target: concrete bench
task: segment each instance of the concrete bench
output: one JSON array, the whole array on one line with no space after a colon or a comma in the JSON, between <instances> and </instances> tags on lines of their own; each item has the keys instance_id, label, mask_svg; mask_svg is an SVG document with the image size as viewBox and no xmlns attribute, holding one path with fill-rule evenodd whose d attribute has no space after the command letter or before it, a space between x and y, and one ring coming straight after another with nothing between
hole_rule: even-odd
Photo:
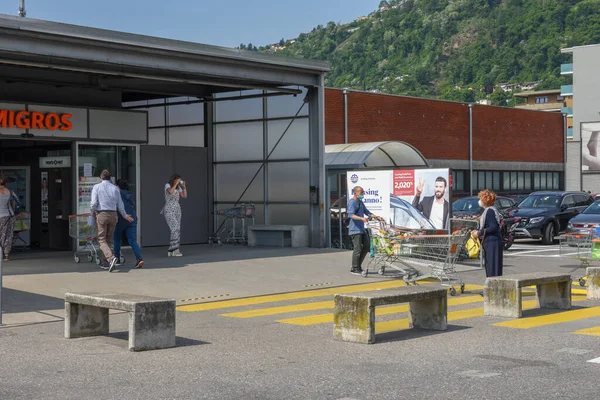
<instances>
[{"instance_id":1,"label":"concrete bench","mask_svg":"<svg viewBox=\"0 0 600 400\"><path fill-rule=\"evenodd\" d=\"M375 307L409 302L409 327L435 330L447 330L447 289L437 287L406 286L400 288L350 294L335 294L334 299L334 339L343 341L370 344L375 343Z\"/></svg>"},{"instance_id":2,"label":"concrete bench","mask_svg":"<svg viewBox=\"0 0 600 400\"><path fill-rule=\"evenodd\" d=\"M308 226L304 225L256 225L248 228L248 246L251 247L262 246L285 247L292 247L297 248L309 246Z\"/></svg>"},{"instance_id":3,"label":"concrete bench","mask_svg":"<svg viewBox=\"0 0 600 400\"><path fill-rule=\"evenodd\" d=\"M586 267L587 283L587 299L592 300L596 300L600 299L600 267Z\"/></svg>"},{"instance_id":4,"label":"concrete bench","mask_svg":"<svg viewBox=\"0 0 600 400\"><path fill-rule=\"evenodd\" d=\"M66 293L65 298L65 339L104 335L109 333L109 308L129 312L129 351L138 351L176 347L176 316L175 309L176 301L172 300L145 296L122 294L84 294Z\"/></svg>"},{"instance_id":5,"label":"concrete bench","mask_svg":"<svg viewBox=\"0 0 600 400\"><path fill-rule=\"evenodd\" d=\"M566 310L571 308L571 278L570 274L564 274L541 272L531 273L511 275L500 277L487 278L484 287L484 315L489 316L516 318L522 318L522 288L525 287L535 285L537 290L537 302L539 308L561 309Z\"/></svg>"}]
</instances>

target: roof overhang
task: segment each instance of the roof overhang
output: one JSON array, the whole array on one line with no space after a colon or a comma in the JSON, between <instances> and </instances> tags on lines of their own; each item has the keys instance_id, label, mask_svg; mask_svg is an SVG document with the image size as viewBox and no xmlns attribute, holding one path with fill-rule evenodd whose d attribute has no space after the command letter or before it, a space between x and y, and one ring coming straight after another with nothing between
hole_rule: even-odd
<instances>
[{"instance_id":1,"label":"roof overhang","mask_svg":"<svg viewBox=\"0 0 600 400\"><path fill-rule=\"evenodd\" d=\"M0 64L8 68L13 66L20 70L26 69L43 80L43 71L64 72L89 79L97 79L99 82L87 82L96 86L151 93L156 92L160 94L169 87L173 95L192 95L205 92L208 86L210 92L252 89L275 91L286 91L285 87L296 86L321 86L321 76L330 69L325 63L270 55L255 52L224 48L193 43L32 19L0 15Z\"/></svg>"},{"instance_id":2,"label":"roof overhang","mask_svg":"<svg viewBox=\"0 0 600 400\"><path fill-rule=\"evenodd\" d=\"M419 151L408 143L396 141L391 141L387 142L376 142L347 144L325 145L325 163L327 169L341 169L345 170L369 168L419 168L428 167L427 161Z\"/></svg>"}]
</instances>

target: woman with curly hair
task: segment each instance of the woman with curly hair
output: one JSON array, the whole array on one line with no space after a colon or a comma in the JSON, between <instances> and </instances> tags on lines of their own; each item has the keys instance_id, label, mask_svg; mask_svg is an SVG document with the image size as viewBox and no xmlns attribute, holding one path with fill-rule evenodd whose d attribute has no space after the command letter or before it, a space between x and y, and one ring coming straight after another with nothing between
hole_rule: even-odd
<instances>
[{"instance_id":1,"label":"woman with curly hair","mask_svg":"<svg viewBox=\"0 0 600 400\"><path fill-rule=\"evenodd\" d=\"M500 227L501 219L501 215L494 205L496 201L496 194L488 190L484 190L479 193L479 204L484 210L481 216L480 223L480 227L479 231L472 231L472 237L481 239L485 258L486 277L502 276L503 268L503 245Z\"/></svg>"}]
</instances>

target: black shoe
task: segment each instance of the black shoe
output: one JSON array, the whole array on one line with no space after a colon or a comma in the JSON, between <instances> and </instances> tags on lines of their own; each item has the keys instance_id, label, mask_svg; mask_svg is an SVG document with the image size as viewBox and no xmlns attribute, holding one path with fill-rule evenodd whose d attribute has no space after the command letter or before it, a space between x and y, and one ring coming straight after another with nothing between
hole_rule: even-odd
<instances>
[{"instance_id":1,"label":"black shoe","mask_svg":"<svg viewBox=\"0 0 600 400\"><path fill-rule=\"evenodd\" d=\"M363 270L361 269L351 269L350 273L354 275L362 275Z\"/></svg>"}]
</instances>

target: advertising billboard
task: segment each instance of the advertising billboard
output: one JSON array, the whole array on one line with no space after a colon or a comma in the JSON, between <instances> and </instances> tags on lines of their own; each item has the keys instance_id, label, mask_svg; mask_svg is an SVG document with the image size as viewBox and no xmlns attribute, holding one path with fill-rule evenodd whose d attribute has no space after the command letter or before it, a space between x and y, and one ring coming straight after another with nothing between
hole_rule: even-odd
<instances>
[{"instance_id":1,"label":"advertising billboard","mask_svg":"<svg viewBox=\"0 0 600 400\"><path fill-rule=\"evenodd\" d=\"M348 198L353 197L353 189L358 186L362 187L365 195L363 201L369 211L385 219L388 223L400 227L412 229L449 229L449 219L451 215L450 192L451 185L450 178L451 174L449 169L403 169L401 170L371 171L367 170L349 171L347 174Z\"/></svg>"},{"instance_id":2,"label":"advertising billboard","mask_svg":"<svg viewBox=\"0 0 600 400\"><path fill-rule=\"evenodd\" d=\"M599 147L600 141L600 122L581 123L581 133L582 155L582 171L600 171L600 151Z\"/></svg>"}]
</instances>

